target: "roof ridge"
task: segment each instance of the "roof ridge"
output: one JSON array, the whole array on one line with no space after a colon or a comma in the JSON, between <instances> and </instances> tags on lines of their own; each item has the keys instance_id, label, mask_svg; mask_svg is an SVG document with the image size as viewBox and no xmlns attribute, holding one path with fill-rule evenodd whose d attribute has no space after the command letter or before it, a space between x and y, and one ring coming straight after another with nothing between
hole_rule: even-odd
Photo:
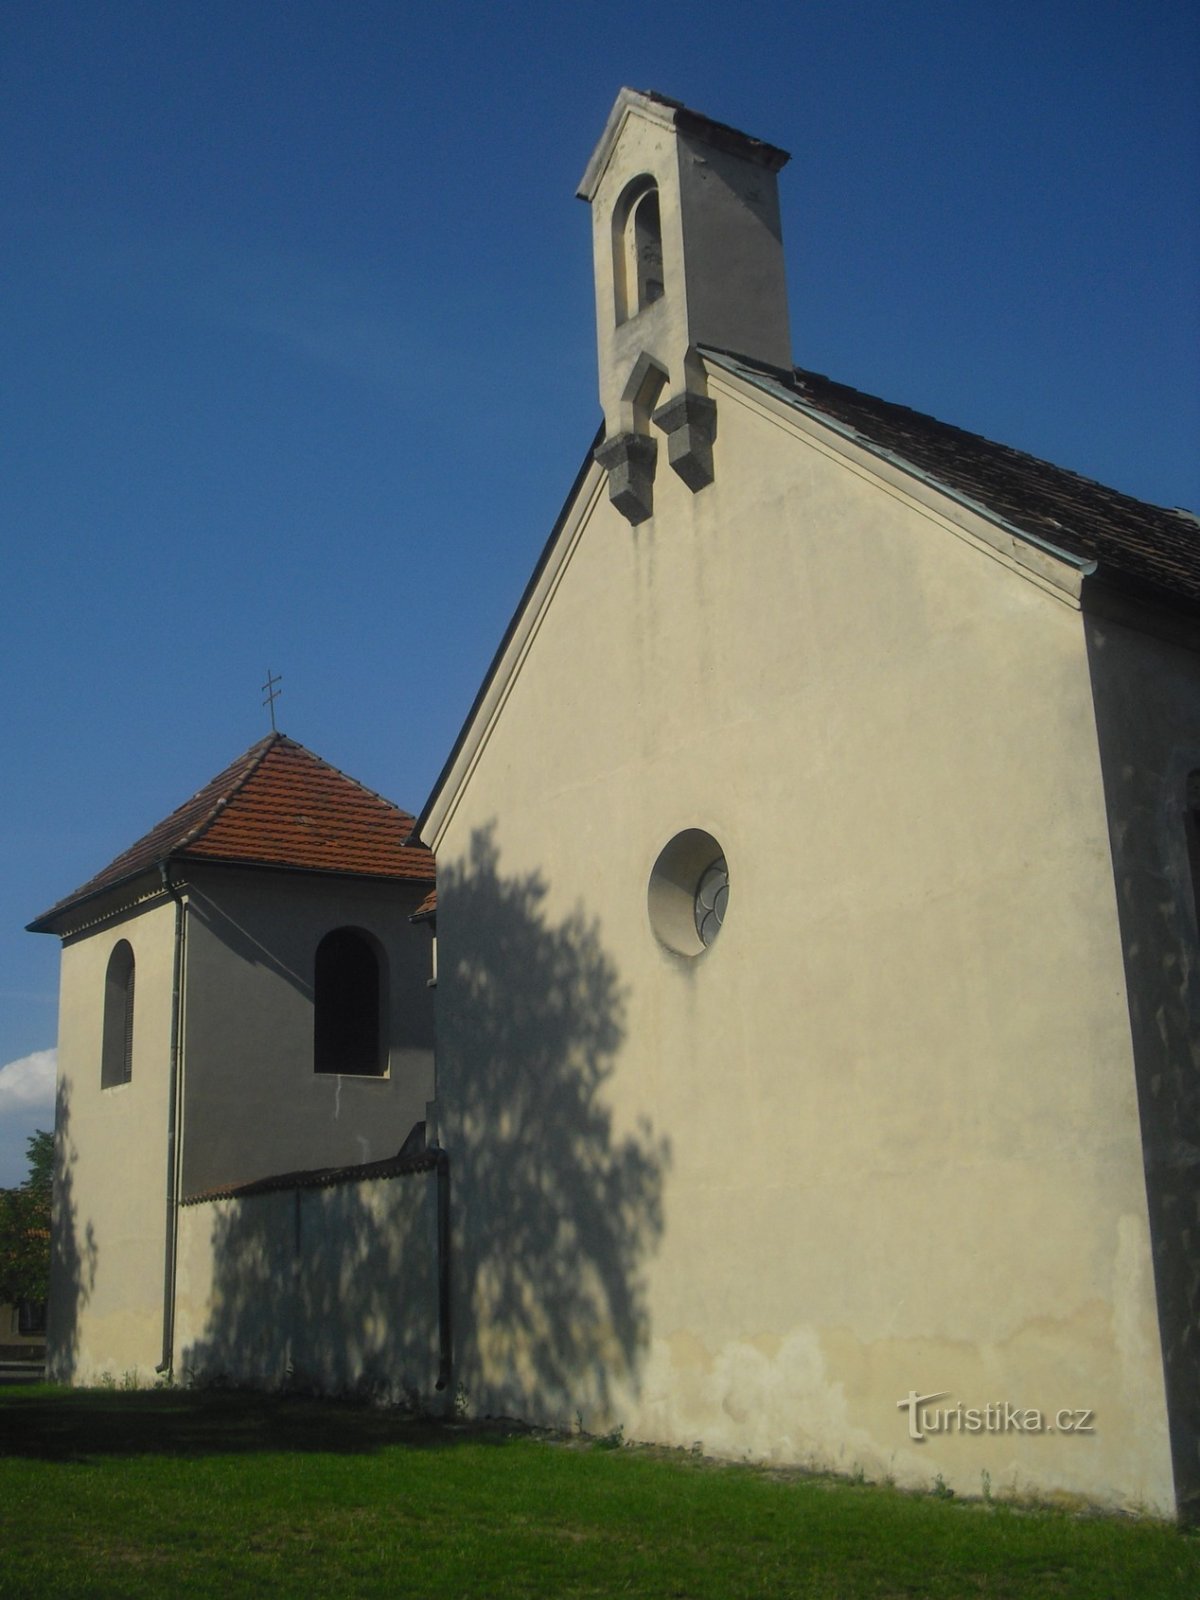
<instances>
[{"instance_id":1,"label":"roof ridge","mask_svg":"<svg viewBox=\"0 0 1200 1600\"><path fill-rule=\"evenodd\" d=\"M28 925L31 931L55 931L52 925L76 906L132 880L167 860L199 864L208 862L427 883L434 879L432 857L422 844L406 844L415 822L412 814L329 763L297 741L275 730L245 751L101 870Z\"/></svg>"},{"instance_id":2,"label":"roof ridge","mask_svg":"<svg viewBox=\"0 0 1200 1600\"><path fill-rule=\"evenodd\" d=\"M229 791L217 797L206 816L173 844L168 854L186 854L191 847L197 844L243 793L260 771L268 756L283 745L299 753L310 762L352 786L409 822L414 820L411 813L332 764L300 742L280 732L274 731L261 742L261 748Z\"/></svg>"},{"instance_id":3,"label":"roof ridge","mask_svg":"<svg viewBox=\"0 0 1200 1600\"><path fill-rule=\"evenodd\" d=\"M253 745L247 755L253 755L242 775L233 781L231 788L217 797L207 813L202 819L173 842L164 853L164 860L195 843L208 830L236 796L242 792L252 776L257 773L270 750L282 740L291 743L284 735L274 730L261 741L256 756Z\"/></svg>"},{"instance_id":4,"label":"roof ridge","mask_svg":"<svg viewBox=\"0 0 1200 1600\"><path fill-rule=\"evenodd\" d=\"M326 760L300 743L280 734L279 738L301 752L324 768L358 789L366 795L378 801L390 810L415 821L412 813Z\"/></svg>"}]
</instances>

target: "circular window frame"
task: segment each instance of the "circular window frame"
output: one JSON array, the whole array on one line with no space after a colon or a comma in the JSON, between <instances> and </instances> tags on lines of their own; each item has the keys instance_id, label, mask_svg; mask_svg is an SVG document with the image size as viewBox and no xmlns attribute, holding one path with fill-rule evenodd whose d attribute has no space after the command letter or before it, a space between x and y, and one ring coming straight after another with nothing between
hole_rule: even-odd
<instances>
[{"instance_id":1,"label":"circular window frame","mask_svg":"<svg viewBox=\"0 0 1200 1600\"><path fill-rule=\"evenodd\" d=\"M693 959L705 954L716 942L721 930L720 925L706 944L701 935L697 906L702 881L709 877L711 869L722 866L726 875L725 898L728 894L728 858L726 850L712 834L701 828L688 828L675 835L660 851L651 870L647 891L647 910L652 931L659 943L674 954Z\"/></svg>"}]
</instances>

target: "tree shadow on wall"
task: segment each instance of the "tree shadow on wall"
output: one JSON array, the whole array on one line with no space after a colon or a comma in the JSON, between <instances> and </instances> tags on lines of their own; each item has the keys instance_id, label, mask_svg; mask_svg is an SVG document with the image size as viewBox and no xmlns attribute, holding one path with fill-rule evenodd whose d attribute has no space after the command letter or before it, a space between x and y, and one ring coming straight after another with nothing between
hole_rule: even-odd
<instances>
[{"instance_id":1,"label":"tree shadow on wall","mask_svg":"<svg viewBox=\"0 0 1200 1600\"><path fill-rule=\"evenodd\" d=\"M545 886L539 877L504 878L490 833L480 833L464 866L444 872L439 885L442 961L438 1040L440 1141L450 1154L455 1362L450 1391L434 1402L439 1369L437 1179L433 1170L285 1189L181 1209L177 1376L450 1405L466 1390L472 1413L500 1412L533 1420L569 1420L582 1412L589 1427L605 1426L611 1404L635 1379L649 1331L640 1268L662 1233L662 1184L670 1149L645 1123L618 1132L604 1094L624 1031L624 1004L617 969L581 911L553 924L544 914Z\"/></svg>"},{"instance_id":2,"label":"tree shadow on wall","mask_svg":"<svg viewBox=\"0 0 1200 1600\"><path fill-rule=\"evenodd\" d=\"M491 827L474 833L466 861L439 871L438 1110L453 1172L455 1375L475 1411L496 1411L540 1421L570 1421L581 1414L589 1429L605 1428L619 1411L621 1395L635 1389L650 1330L641 1268L662 1234L662 1191L671 1148L645 1118L620 1128L606 1097L625 1029L625 1000L617 968L601 943L597 926L579 909L555 923L545 913L547 886L538 873L505 878Z\"/></svg>"},{"instance_id":3,"label":"tree shadow on wall","mask_svg":"<svg viewBox=\"0 0 1200 1600\"><path fill-rule=\"evenodd\" d=\"M74 1376L78 1351L80 1317L95 1284L98 1249L91 1220L81 1228L73 1191L73 1171L78 1155L70 1133L71 1080L61 1076L56 1087L54 1185L53 1189L47 1343L47 1375L55 1381L70 1382Z\"/></svg>"},{"instance_id":4,"label":"tree shadow on wall","mask_svg":"<svg viewBox=\"0 0 1200 1600\"><path fill-rule=\"evenodd\" d=\"M433 1393L437 1372L436 1175L418 1169L387 1178L351 1180L323 1186L303 1186L183 1207L180 1220L181 1270L176 1377L208 1384L240 1384L299 1392L358 1395L390 1402L425 1403ZM195 1305L200 1325L189 1325L189 1305Z\"/></svg>"}]
</instances>

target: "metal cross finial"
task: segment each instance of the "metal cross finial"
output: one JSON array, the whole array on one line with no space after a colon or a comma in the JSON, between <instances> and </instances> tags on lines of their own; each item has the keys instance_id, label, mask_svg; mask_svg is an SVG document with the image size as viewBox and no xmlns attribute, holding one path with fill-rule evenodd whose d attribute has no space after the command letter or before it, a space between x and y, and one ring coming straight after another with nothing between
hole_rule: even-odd
<instances>
[{"instance_id":1,"label":"metal cross finial","mask_svg":"<svg viewBox=\"0 0 1200 1600\"><path fill-rule=\"evenodd\" d=\"M282 675L273 675L269 668L267 680L261 687L264 693L262 704L269 707L272 731L276 731L275 707L274 703L282 691L273 686L282 682Z\"/></svg>"}]
</instances>

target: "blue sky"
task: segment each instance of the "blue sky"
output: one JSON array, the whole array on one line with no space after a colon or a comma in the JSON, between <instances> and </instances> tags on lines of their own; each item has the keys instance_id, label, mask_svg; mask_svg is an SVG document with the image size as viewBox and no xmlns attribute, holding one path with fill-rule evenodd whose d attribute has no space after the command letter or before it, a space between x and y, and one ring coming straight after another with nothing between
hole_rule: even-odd
<instances>
[{"instance_id":1,"label":"blue sky","mask_svg":"<svg viewBox=\"0 0 1200 1600\"><path fill-rule=\"evenodd\" d=\"M0 765L0 1185L21 1177L26 1134L47 1121L56 1018L58 941L23 933L24 923L92 873L267 730L259 689L268 667L284 676L279 726L366 783L416 812L441 764L597 424L589 218L573 192L619 86L653 87L792 151L781 181L796 361L1166 504L1200 507L1200 12L1185 0L892 3L498 5L156 0L9 0L0 19L0 371L0 527L4 761Z\"/></svg>"}]
</instances>

